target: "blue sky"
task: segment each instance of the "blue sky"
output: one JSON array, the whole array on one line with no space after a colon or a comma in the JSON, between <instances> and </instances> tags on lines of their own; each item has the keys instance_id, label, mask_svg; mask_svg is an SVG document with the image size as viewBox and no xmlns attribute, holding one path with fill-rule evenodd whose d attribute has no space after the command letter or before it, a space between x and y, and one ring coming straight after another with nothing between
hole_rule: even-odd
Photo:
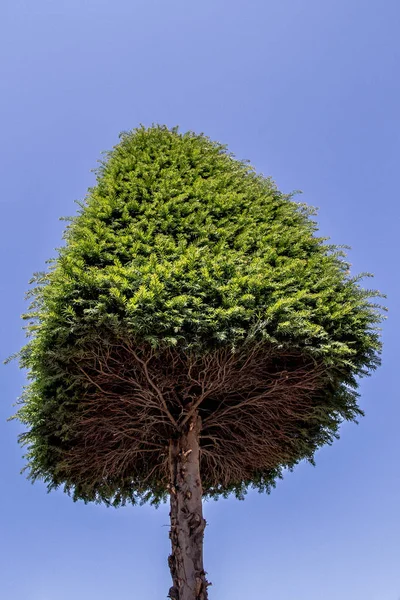
<instances>
[{"instance_id":1,"label":"blue sky","mask_svg":"<svg viewBox=\"0 0 400 600\"><path fill-rule=\"evenodd\" d=\"M400 600L400 457L398 369L399 219L398 165L400 152L400 4L395 0L103 0L2 0L0 11L0 105L1 133L0 160L0 261L0 352L4 359L24 343L19 316L26 308L23 297L32 273L41 269L60 242L63 225L57 218L72 214L93 179L92 171L101 152L116 143L119 131L157 122L203 132L224 143L240 158L249 158L259 171L272 176L284 192L302 188L304 201L319 207L320 231L334 242L352 245L350 257L354 272L374 271L374 286L388 294L389 318L384 327L384 366L371 378L363 381L361 405L367 415L358 425L344 425L340 441L318 453L316 469L304 463L282 481L270 497L250 494L243 503L232 499L206 504L206 566L211 582L210 599L339 600ZM0 460L0 597L9 600L103 600L126 597L165 598L170 584L166 560L169 550L167 508L128 508L117 510L75 504L61 492L47 494L43 484L30 485L19 473L23 460L15 439L21 427L6 422L25 379L15 364L1 369Z\"/></svg>"}]
</instances>

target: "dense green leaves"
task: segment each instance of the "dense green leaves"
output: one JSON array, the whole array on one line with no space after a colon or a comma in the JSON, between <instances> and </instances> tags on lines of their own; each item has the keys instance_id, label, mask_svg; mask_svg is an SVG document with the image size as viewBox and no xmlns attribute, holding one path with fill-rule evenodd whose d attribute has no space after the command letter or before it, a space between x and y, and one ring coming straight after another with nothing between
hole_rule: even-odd
<instances>
[{"instance_id":1,"label":"dense green leaves","mask_svg":"<svg viewBox=\"0 0 400 600\"><path fill-rule=\"evenodd\" d=\"M328 245L317 236L313 210L280 192L271 180L256 174L247 163L236 160L223 146L193 133L180 134L176 128L154 127L123 134L119 144L108 154L98 170L96 186L90 189L75 218L66 226L65 243L46 273L36 275L30 312L26 316L31 341L21 352L21 365L29 369L30 379L18 417L29 427L23 439L28 445L32 477L44 477L50 485L61 483L57 478L58 459L68 439L68 422L84 392L65 368L72 359L76 359L99 333L105 338L119 335L155 346L170 345L202 354L223 344L234 350L250 340L260 340L313 355L330 368L335 391L330 393L340 406L339 419L356 417L356 378L378 365L380 308L371 301L378 293L364 290L351 275L342 250ZM129 486L123 497L133 495Z\"/></svg>"}]
</instances>

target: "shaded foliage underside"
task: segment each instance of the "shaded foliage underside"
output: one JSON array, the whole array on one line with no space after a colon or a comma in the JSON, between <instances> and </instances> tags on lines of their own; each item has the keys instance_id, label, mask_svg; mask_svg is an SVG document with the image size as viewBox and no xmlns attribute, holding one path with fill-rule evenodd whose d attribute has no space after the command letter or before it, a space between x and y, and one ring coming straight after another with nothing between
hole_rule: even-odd
<instances>
[{"instance_id":1,"label":"shaded foliage underside","mask_svg":"<svg viewBox=\"0 0 400 600\"><path fill-rule=\"evenodd\" d=\"M354 419L360 412L345 387L339 388L321 362L295 351L279 350L262 342L233 353L225 348L201 355L185 353L175 348L153 350L149 345L140 347L123 340L105 344L103 340L72 361L66 369L73 384L71 405L48 414L33 433L48 444L45 455L54 459L45 466L54 484L65 483L79 497L89 500L112 500L117 504L127 499L151 499L157 501L164 497L169 485L168 453L170 440L180 436L195 413L201 417L202 428L200 438L202 484L205 495L214 496L232 491L241 496L249 483L261 490L268 490L283 467L291 467L304 458L312 459L316 449L334 438L343 419Z\"/></svg>"}]
</instances>

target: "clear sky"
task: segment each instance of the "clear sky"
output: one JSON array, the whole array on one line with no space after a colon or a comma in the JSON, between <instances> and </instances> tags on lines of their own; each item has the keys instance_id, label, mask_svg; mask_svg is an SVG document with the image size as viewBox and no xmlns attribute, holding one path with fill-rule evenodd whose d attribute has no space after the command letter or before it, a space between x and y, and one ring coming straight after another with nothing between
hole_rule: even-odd
<instances>
[{"instance_id":1,"label":"clear sky","mask_svg":"<svg viewBox=\"0 0 400 600\"><path fill-rule=\"evenodd\" d=\"M2 358L19 349L24 340L19 317L25 307L23 297L32 273L42 268L60 242L63 225L57 217L73 214L93 179L92 171L101 153L116 143L119 131L156 122L202 132L226 144L239 158L247 158L262 172L273 177L284 192L302 188L304 201L319 207L320 231L337 243L349 244L354 273L371 270L376 275L373 285L388 294L389 318L384 327L384 366L371 378L363 381L361 404L367 415L358 425L343 426L341 440L317 454L317 468L302 464L282 481L270 497L251 493L243 503L233 499L207 503L205 561L211 582L210 600L400 600L400 413L398 376L399 215L400 99L400 0L2 0L0 10L0 216L0 315L0 349ZM60 491L47 496L44 484L30 485L20 474L22 452L15 441L20 425L6 422L25 378L15 365L1 367L0 440L0 597L9 600L108 600L116 598L165 599L170 583L167 561L169 549L167 507L110 509L74 503Z\"/></svg>"}]
</instances>

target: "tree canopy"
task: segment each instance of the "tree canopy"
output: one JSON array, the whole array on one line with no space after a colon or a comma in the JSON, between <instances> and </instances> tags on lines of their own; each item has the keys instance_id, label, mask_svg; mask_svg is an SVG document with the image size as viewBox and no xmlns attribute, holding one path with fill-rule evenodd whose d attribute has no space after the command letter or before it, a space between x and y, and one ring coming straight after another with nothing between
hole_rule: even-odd
<instances>
[{"instance_id":1,"label":"tree canopy","mask_svg":"<svg viewBox=\"0 0 400 600\"><path fill-rule=\"evenodd\" d=\"M22 367L29 370L29 379L17 417L28 427L20 440L27 445L27 465L32 479L44 479L50 489L61 485L76 498L119 504L128 501L161 501L168 493L168 443L189 420L194 411L198 411L203 423L200 438L201 468L204 493L212 497L233 492L240 497L249 486L268 491L284 468L290 468L303 459L313 460L316 449L335 438L342 420L356 420L361 413L357 403L359 377L367 374L379 364L381 310L374 300L379 294L361 287L362 276L351 276L344 251L318 236L314 210L279 191L272 180L256 173L248 163L236 159L224 146L204 136L153 125L122 134L119 142L101 161L96 181L65 230L65 242L45 272L35 275L27 326L30 339L20 354Z\"/></svg>"}]
</instances>

